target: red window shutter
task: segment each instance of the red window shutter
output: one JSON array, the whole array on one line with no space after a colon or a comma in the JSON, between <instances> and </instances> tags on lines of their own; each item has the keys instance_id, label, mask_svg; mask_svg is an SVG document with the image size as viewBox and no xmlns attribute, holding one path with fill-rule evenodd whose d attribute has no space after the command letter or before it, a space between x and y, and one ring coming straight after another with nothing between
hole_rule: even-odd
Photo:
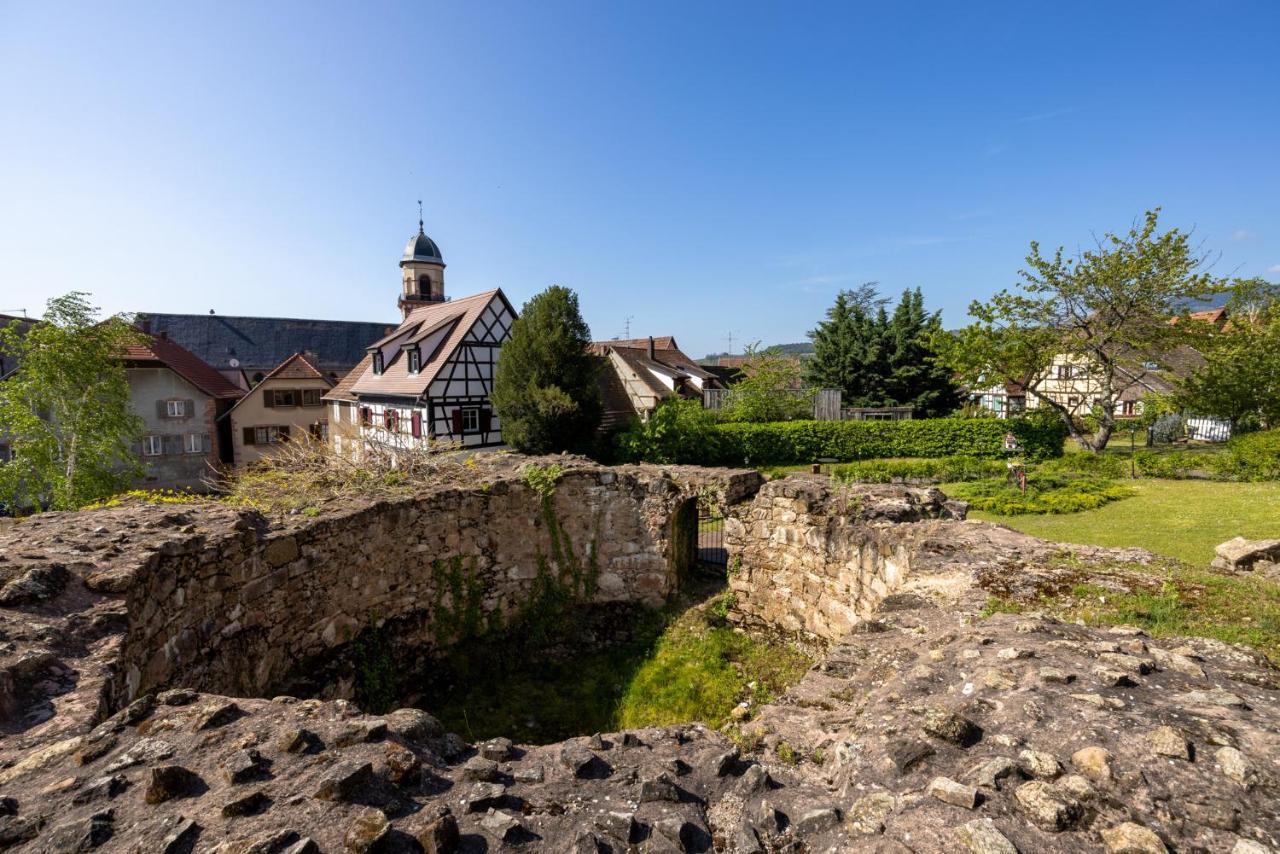
<instances>
[{"instance_id":1,"label":"red window shutter","mask_svg":"<svg viewBox=\"0 0 1280 854\"><path fill-rule=\"evenodd\" d=\"M480 411L480 428L482 432L486 433L490 432L492 425L492 410L485 408Z\"/></svg>"},{"instance_id":2,"label":"red window shutter","mask_svg":"<svg viewBox=\"0 0 1280 854\"><path fill-rule=\"evenodd\" d=\"M455 409L452 414L452 431L454 435L461 435L463 431L463 426L462 413L461 409Z\"/></svg>"},{"instance_id":3,"label":"red window shutter","mask_svg":"<svg viewBox=\"0 0 1280 854\"><path fill-rule=\"evenodd\" d=\"M411 433L414 438L421 438L421 413L414 411L411 417Z\"/></svg>"}]
</instances>

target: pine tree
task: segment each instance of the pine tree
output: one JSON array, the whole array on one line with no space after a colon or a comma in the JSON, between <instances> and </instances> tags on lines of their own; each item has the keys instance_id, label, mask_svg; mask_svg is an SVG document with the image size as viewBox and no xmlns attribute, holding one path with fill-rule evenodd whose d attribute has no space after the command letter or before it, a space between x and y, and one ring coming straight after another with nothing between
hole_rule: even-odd
<instances>
[{"instance_id":1,"label":"pine tree","mask_svg":"<svg viewBox=\"0 0 1280 854\"><path fill-rule=\"evenodd\" d=\"M587 350L590 340L589 328L581 316L577 295L568 288L554 285L528 301L514 324L510 338L502 347L497 364L492 399L499 416L504 441L523 452L534 454L587 450L592 443L601 413L596 362Z\"/></svg>"},{"instance_id":2,"label":"pine tree","mask_svg":"<svg viewBox=\"0 0 1280 854\"><path fill-rule=\"evenodd\" d=\"M886 372L886 399L892 401L889 405L912 407L916 417L939 417L954 411L959 405L961 395L949 369L938 363L930 345L931 338L941 331L940 313L926 313L921 291L918 287L914 290L905 290L885 330Z\"/></svg>"}]
</instances>

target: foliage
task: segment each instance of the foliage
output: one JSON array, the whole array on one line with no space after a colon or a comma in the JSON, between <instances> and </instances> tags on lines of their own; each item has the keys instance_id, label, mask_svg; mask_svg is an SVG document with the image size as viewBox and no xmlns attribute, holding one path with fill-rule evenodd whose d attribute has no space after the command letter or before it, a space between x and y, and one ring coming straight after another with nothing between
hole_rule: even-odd
<instances>
[{"instance_id":1,"label":"foliage","mask_svg":"<svg viewBox=\"0 0 1280 854\"><path fill-rule=\"evenodd\" d=\"M1275 286L1258 279L1236 281L1234 297L1228 306L1237 306L1240 313L1231 315L1231 324L1224 332L1214 335L1201 348L1207 362L1184 383L1179 401L1186 410L1198 414L1228 419L1235 427L1280 427L1280 299L1276 299Z\"/></svg>"},{"instance_id":2,"label":"foliage","mask_svg":"<svg viewBox=\"0 0 1280 854\"><path fill-rule=\"evenodd\" d=\"M1043 462L1036 467L1036 471L1048 474L1081 475L1114 479L1129 477L1131 472L1129 457L1113 453L1103 454L1081 453L1066 453L1061 457Z\"/></svg>"},{"instance_id":3,"label":"foliage","mask_svg":"<svg viewBox=\"0 0 1280 854\"><path fill-rule=\"evenodd\" d=\"M597 380L598 362L587 352L591 334L580 313L577 295L566 287L552 286L527 302L513 326L510 339L502 346L497 363L492 400L501 421L503 438L511 446L525 453L542 454L570 450L584 450L590 446L600 419L601 404Z\"/></svg>"},{"instance_id":4,"label":"foliage","mask_svg":"<svg viewBox=\"0 0 1280 854\"><path fill-rule=\"evenodd\" d=\"M1216 475L1223 479L1242 481L1271 481L1280 480L1280 428L1267 431L1237 436L1231 439L1222 453L1215 455L1212 460L1212 468Z\"/></svg>"},{"instance_id":5,"label":"foliage","mask_svg":"<svg viewBox=\"0 0 1280 854\"><path fill-rule=\"evenodd\" d=\"M1130 482L1136 496L1091 510L1069 515L1007 516L971 510L970 517L995 521L1041 538L1057 541L1120 547L1135 546L1204 567L1213 559L1216 545L1238 535L1256 539L1276 536L1277 509L1280 505L1280 483L1227 483L1193 480L1139 480ZM943 484L942 489L950 494L959 488Z\"/></svg>"},{"instance_id":6,"label":"foliage","mask_svg":"<svg viewBox=\"0 0 1280 854\"><path fill-rule=\"evenodd\" d=\"M17 357L20 369L0 385L0 433L10 444L14 458L0 465L0 501L16 508L41 507L63 510L74 509L117 493L142 473L138 450L132 446L142 434L143 424L131 406L127 376L121 357L126 346L140 340L141 334L132 328L127 317L118 314L101 321L84 293L74 292L49 300L44 319L21 334L19 321L0 329L0 349Z\"/></svg>"},{"instance_id":7,"label":"foliage","mask_svg":"<svg viewBox=\"0 0 1280 854\"><path fill-rule=\"evenodd\" d=\"M1028 458L1039 459L1061 455L1065 432L1060 424L1039 422L1028 419L920 419L901 421L790 422L765 424L725 424L719 426L720 444L713 451L717 456L702 459L703 464L756 465L812 462L824 458L848 461L877 458L971 456L997 458L1005 456L1003 443L1006 432L1013 432Z\"/></svg>"},{"instance_id":8,"label":"foliage","mask_svg":"<svg viewBox=\"0 0 1280 854\"><path fill-rule=\"evenodd\" d=\"M1216 454L1191 451L1180 451L1163 453L1144 450L1134 454L1133 465L1135 472L1141 477L1150 478L1179 479L1194 476L1202 476L1214 470Z\"/></svg>"},{"instance_id":9,"label":"foliage","mask_svg":"<svg viewBox=\"0 0 1280 854\"><path fill-rule=\"evenodd\" d=\"M965 456L934 458L874 459L838 465L832 468L832 476L837 480L852 483L888 483L904 481L959 482L1001 476L1006 472L1006 464L1003 460Z\"/></svg>"},{"instance_id":10,"label":"foliage","mask_svg":"<svg viewBox=\"0 0 1280 854\"><path fill-rule=\"evenodd\" d=\"M699 400L676 398L662 403L645 422L635 421L624 431L615 437L615 456L625 462L646 461L665 464L697 463L718 456L716 449L719 437L714 414L704 408Z\"/></svg>"},{"instance_id":11,"label":"foliage","mask_svg":"<svg viewBox=\"0 0 1280 854\"><path fill-rule=\"evenodd\" d=\"M967 501L973 509L1006 515L1075 513L1100 507L1110 502L1130 497L1136 493L1132 488L1103 478L1034 472L1028 474L1025 494L1007 478L998 478L957 485L949 491L952 496Z\"/></svg>"},{"instance_id":12,"label":"foliage","mask_svg":"<svg viewBox=\"0 0 1280 854\"><path fill-rule=\"evenodd\" d=\"M545 466L529 465L523 468L521 474L523 482L532 489L545 501L551 498L554 494L557 483L563 473L562 467L557 464L550 464Z\"/></svg>"},{"instance_id":13,"label":"foliage","mask_svg":"<svg viewBox=\"0 0 1280 854\"><path fill-rule=\"evenodd\" d=\"M1093 451L1105 448L1115 426L1115 406L1123 392L1146 372L1145 363L1161 361L1176 345L1203 342L1211 333L1210 325L1191 321L1184 307L1225 291L1225 285L1200 271L1204 260L1193 253L1188 235L1175 229L1158 234L1158 210L1152 210L1125 235L1105 234L1094 248L1068 260L1060 247L1050 258L1042 255L1039 245L1033 241L1018 293L1003 290L986 302L974 301L968 310L977 321L954 334L939 334L934 341L943 359L973 388L1040 377L1057 356L1088 367L1088 399L1097 398L1099 406L1097 430L1092 436L1086 436L1073 411L1032 382L1027 384L1028 393L1056 413L1080 446Z\"/></svg>"},{"instance_id":14,"label":"foliage","mask_svg":"<svg viewBox=\"0 0 1280 854\"><path fill-rule=\"evenodd\" d=\"M796 357L783 355L773 349L759 349L756 343L746 348L746 359L739 372L740 377L731 388L726 405L721 411L721 417L729 421L760 423L812 418L814 390L804 386L802 365Z\"/></svg>"},{"instance_id":15,"label":"foliage","mask_svg":"<svg viewBox=\"0 0 1280 854\"><path fill-rule=\"evenodd\" d=\"M935 418L953 411L961 400L950 370L936 361L931 342L941 331L940 313L926 314L920 289L904 291L891 316L885 309L886 300L880 297L873 282L853 290L841 291L824 321L811 333L814 343L814 356L807 364L809 382L818 387L841 388L843 405L862 407L911 406L918 415Z\"/></svg>"}]
</instances>

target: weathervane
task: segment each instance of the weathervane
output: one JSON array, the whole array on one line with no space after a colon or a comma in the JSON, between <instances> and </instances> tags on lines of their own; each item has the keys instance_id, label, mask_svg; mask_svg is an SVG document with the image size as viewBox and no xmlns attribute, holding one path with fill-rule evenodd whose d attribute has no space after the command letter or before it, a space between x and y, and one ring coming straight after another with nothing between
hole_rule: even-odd
<instances>
[{"instance_id":1,"label":"weathervane","mask_svg":"<svg viewBox=\"0 0 1280 854\"><path fill-rule=\"evenodd\" d=\"M422 200L418 200L419 212L419 218L420 234L424 231L423 215Z\"/></svg>"}]
</instances>

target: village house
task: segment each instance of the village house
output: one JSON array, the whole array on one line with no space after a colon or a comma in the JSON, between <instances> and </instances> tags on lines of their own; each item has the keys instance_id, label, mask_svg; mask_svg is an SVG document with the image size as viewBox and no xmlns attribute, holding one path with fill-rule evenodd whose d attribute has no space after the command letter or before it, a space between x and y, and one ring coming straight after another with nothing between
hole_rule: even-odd
<instances>
[{"instance_id":1,"label":"village house","mask_svg":"<svg viewBox=\"0 0 1280 854\"><path fill-rule=\"evenodd\" d=\"M702 400L706 390L726 388L721 379L681 351L673 336L642 339L622 339L592 342L589 352L602 359L601 390L604 407L602 429L613 429L636 417L645 421L664 400L680 397Z\"/></svg>"},{"instance_id":2,"label":"village house","mask_svg":"<svg viewBox=\"0 0 1280 854\"><path fill-rule=\"evenodd\" d=\"M235 466L251 464L271 454L285 442L305 436L320 441L328 442L327 409L321 399L335 384L302 353L295 353L270 372L232 407L224 417L230 419L230 434L234 449Z\"/></svg>"},{"instance_id":3,"label":"village house","mask_svg":"<svg viewBox=\"0 0 1280 854\"><path fill-rule=\"evenodd\" d=\"M140 485L147 487L203 491L209 478L221 467L231 465L234 459L229 424L222 417L244 393L223 375L182 347L162 336L144 334L142 342L128 346L123 356L132 406L144 424L144 433L135 448L146 470Z\"/></svg>"},{"instance_id":4,"label":"village house","mask_svg":"<svg viewBox=\"0 0 1280 854\"><path fill-rule=\"evenodd\" d=\"M329 409L329 431L336 452L357 455L372 444L391 449L455 447L464 448L492 447L502 444L501 425L490 400L499 349L509 337L517 314L500 288L458 299L446 297L443 258L437 245L425 233L420 219L418 233L409 239L401 260L401 324L366 347L364 359L323 398Z\"/></svg>"}]
</instances>

